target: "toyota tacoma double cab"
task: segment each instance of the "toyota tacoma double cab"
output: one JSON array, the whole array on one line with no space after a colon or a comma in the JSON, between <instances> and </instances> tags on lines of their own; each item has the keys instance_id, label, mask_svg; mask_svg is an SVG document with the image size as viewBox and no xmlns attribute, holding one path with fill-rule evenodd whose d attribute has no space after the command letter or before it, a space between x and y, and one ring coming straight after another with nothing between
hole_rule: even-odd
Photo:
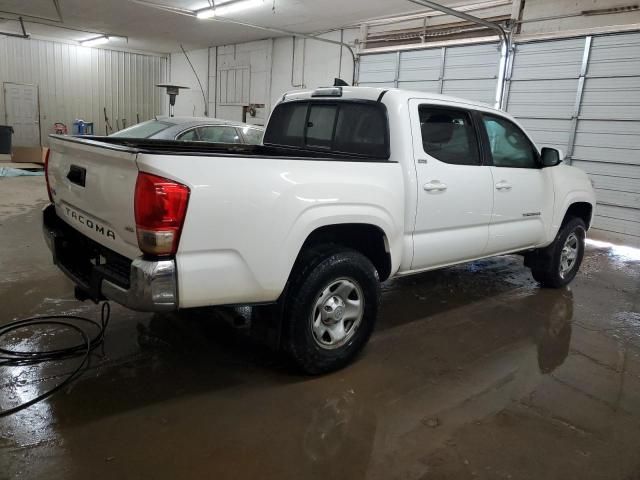
<instances>
[{"instance_id":1,"label":"toyota tacoma double cab","mask_svg":"<svg viewBox=\"0 0 640 480\"><path fill-rule=\"evenodd\" d=\"M374 330L382 281L496 255L520 253L541 286L559 288L573 280L583 258L585 235L591 223L596 199L587 174L562 162L562 153L550 147L539 150L524 129L509 114L480 103L434 94L381 88L337 86L285 94L271 113L262 145L239 145L129 138L51 136L45 175L51 203L44 211L44 232L56 265L75 282L77 298L97 300L108 299L139 311L166 311L216 305L277 305L280 321L280 345L300 369L313 375L345 366L361 350Z\"/></svg>"}]
</instances>

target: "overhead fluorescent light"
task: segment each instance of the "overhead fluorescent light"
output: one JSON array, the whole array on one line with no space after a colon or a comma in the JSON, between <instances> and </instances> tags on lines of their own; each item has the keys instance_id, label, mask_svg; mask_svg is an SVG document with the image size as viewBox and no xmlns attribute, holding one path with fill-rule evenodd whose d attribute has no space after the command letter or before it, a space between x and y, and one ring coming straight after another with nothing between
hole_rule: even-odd
<instances>
[{"instance_id":1,"label":"overhead fluorescent light","mask_svg":"<svg viewBox=\"0 0 640 480\"><path fill-rule=\"evenodd\" d=\"M259 6L263 3L263 0L238 0L236 1L231 1L225 2L221 5L213 8L208 8L196 11L197 18L204 19L212 18L216 16L222 16Z\"/></svg>"},{"instance_id":2,"label":"overhead fluorescent light","mask_svg":"<svg viewBox=\"0 0 640 480\"><path fill-rule=\"evenodd\" d=\"M215 10L212 8L205 8L207 9L200 10L196 12L196 14L197 18L202 19L206 19L211 18L215 16Z\"/></svg>"},{"instance_id":3,"label":"overhead fluorescent light","mask_svg":"<svg viewBox=\"0 0 640 480\"><path fill-rule=\"evenodd\" d=\"M263 3L263 0L241 0L241 1L225 3L224 5L216 8L214 14L222 16L227 14L232 13L259 6Z\"/></svg>"},{"instance_id":4,"label":"overhead fluorescent light","mask_svg":"<svg viewBox=\"0 0 640 480\"><path fill-rule=\"evenodd\" d=\"M109 37L104 35L97 37L81 41L80 40L80 45L89 47L103 44L108 43L110 39L109 38Z\"/></svg>"}]
</instances>

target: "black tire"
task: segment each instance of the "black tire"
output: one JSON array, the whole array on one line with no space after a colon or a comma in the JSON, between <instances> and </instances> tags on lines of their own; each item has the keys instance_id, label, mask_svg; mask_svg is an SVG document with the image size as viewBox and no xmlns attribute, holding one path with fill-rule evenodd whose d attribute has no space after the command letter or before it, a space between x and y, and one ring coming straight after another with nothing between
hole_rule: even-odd
<instances>
[{"instance_id":1,"label":"black tire","mask_svg":"<svg viewBox=\"0 0 640 480\"><path fill-rule=\"evenodd\" d=\"M543 287L556 288L564 287L572 281L576 275L583 259L585 246L586 228L584 221L580 218L574 217L567 221L560 229L553 243L545 248L533 252L528 260L534 279L540 283ZM573 234L577 241L577 254L573 262L568 270L561 272L561 261L564 247L567 240Z\"/></svg>"},{"instance_id":2,"label":"black tire","mask_svg":"<svg viewBox=\"0 0 640 480\"><path fill-rule=\"evenodd\" d=\"M379 279L377 271L369 259L357 251L334 245L322 245L305 250L297 261L287 286L283 301L282 345L297 367L305 373L315 375L325 373L339 369L350 363L366 344L375 326L379 300ZM332 347L320 345L323 341L332 342L332 338L319 337L312 320L327 312L326 307L321 313L317 304L329 295L336 298L329 290L337 281L358 286L349 295L354 294L352 301L358 303L357 298L362 297L363 307L354 307L361 312L359 323L354 320L349 330L349 321L342 320L345 332L349 332L344 339L344 344L337 343ZM346 304L342 310L346 318ZM341 312L339 318L344 318Z\"/></svg>"}]
</instances>

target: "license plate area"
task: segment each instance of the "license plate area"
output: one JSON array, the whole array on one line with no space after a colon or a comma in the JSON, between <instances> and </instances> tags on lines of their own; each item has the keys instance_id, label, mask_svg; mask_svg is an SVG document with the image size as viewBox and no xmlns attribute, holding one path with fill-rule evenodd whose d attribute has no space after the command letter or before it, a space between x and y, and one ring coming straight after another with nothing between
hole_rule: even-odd
<instances>
[{"instance_id":1,"label":"license plate area","mask_svg":"<svg viewBox=\"0 0 640 480\"><path fill-rule=\"evenodd\" d=\"M62 269L95 299L101 299L100 289L104 278L125 289L130 289L130 278L131 260L95 242L62 221L56 216L55 228L56 234L54 238L54 261Z\"/></svg>"}]
</instances>

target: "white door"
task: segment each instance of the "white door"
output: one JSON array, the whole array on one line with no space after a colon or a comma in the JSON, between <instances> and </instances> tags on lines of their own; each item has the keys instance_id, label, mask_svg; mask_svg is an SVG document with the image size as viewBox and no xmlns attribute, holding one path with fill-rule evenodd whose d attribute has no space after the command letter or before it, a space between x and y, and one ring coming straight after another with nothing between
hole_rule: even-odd
<instances>
[{"instance_id":1,"label":"white door","mask_svg":"<svg viewBox=\"0 0 640 480\"><path fill-rule=\"evenodd\" d=\"M4 83L4 92L6 112L6 124L12 126L14 130L13 141L13 146L40 146L39 110L38 103L38 92L37 87L33 85L10 83Z\"/></svg>"},{"instance_id":2,"label":"white door","mask_svg":"<svg viewBox=\"0 0 640 480\"><path fill-rule=\"evenodd\" d=\"M548 175L549 169L542 169L536 148L523 131L514 123L504 117L481 113L482 124L486 133L493 164L491 170L493 181L493 210L489 232L489 239L486 251L487 255L523 249L539 245L545 241L545 226L551 222L554 198L552 182Z\"/></svg>"},{"instance_id":3,"label":"white door","mask_svg":"<svg viewBox=\"0 0 640 480\"><path fill-rule=\"evenodd\" d=\"M462 108L432 105L418 99L412 99L409 104L413 142L414 158L418 185L416 219L414 233L414 253L412 271L450 264L481 257L486 247L493 200L493 186L490 167L482 165L479 143L471 114Z\"/></svg>"}]
</instances>

